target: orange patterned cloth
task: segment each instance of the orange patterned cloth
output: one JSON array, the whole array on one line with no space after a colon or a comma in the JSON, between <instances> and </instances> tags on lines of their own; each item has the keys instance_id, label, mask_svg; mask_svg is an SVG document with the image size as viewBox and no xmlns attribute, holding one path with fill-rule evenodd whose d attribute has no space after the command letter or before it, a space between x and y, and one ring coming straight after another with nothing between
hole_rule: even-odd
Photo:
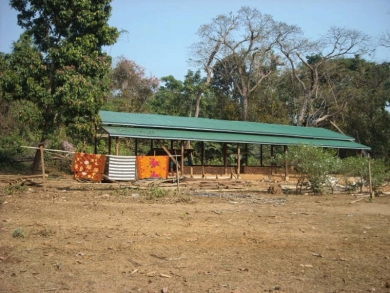
<instances>
[{"instance_id":1,"label":"orange patterned cloth","mask_svg":"<svg viewBox=\"0 0 390 293\"><path fill-rule=\"evenodd\" d=\"M151 179L164 178L164 179L168 178L169 166L169 156L137 156L137 165L138 179L144 179L148 178Z\"/></svg>"},{"instance_id":2,"label":"orange patterned cloth","mask_svg":"<svg viewBox=\"0 0 390 293\"><path fill-rule=\"evenodd\" d=\"M74 173L74 177L76 178L89 179L100 182L105 169L106 156L99 154L75 153L75 155L72 169Z\"/></svg>"}]
</instances>

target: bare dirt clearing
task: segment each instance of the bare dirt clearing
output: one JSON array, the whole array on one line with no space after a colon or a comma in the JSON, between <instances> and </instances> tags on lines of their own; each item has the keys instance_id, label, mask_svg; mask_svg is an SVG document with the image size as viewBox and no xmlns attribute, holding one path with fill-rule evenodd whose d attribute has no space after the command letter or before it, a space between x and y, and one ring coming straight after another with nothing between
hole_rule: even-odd
<instances>
[{"instance_id":1,"label":"bare dirt clearing","mask_svg":"<svg viewBox=\"0 0 390 293\"><path fill-rule=\"evenodd\" d=\"M346 194L313 196L303 195L268 194L262 191L246 190L228 190L217 192L194 191L182 188L180 193L158 198L147 199L145 191L109 184L89 184L66 180L48 180L46 193L42 187L30 187L20 193L7 194L8 185L2 184L0 194L0 292L236 292L390 292L390 195L384 195L369 202L368 198Z\"/></svg>"}]
</instances>

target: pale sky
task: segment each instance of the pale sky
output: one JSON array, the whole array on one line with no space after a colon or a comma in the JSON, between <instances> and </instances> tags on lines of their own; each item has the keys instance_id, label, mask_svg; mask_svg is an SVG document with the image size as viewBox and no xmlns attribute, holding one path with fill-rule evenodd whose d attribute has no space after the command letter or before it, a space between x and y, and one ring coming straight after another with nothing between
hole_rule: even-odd
<instances>
[{"instance_id":1,"label":"pale sky","mask_svg":"<svg viewBox=\"0 0 390 293\"><path fill-rule=\"evenodd\" d=\"M221 14L236 13L243 5L258 9L262 13L269 14L276 20L301 27L306 36L313 40L317 39L333 26L359 30L375 38L380 34L390 30L390 0L142 0L114 0L112 4L113 8L110 24L128 32L122 35L116 44L106 50L114 58L121 56L134 61L145 69L147 76L152 75L160 78L164 76L172 75L177 79L182 80L190 68L187 61L191 57L189 47L198 40L196 33L201 25L209 23L215 17ZM16 12L9 7L8 0L0 0L0 52L11 53L12 43L18 39L22 31L17 25ZM378 48L373 56L364 58L378 62L390 61L390 49Z\"/></svg>"}]
</instances>

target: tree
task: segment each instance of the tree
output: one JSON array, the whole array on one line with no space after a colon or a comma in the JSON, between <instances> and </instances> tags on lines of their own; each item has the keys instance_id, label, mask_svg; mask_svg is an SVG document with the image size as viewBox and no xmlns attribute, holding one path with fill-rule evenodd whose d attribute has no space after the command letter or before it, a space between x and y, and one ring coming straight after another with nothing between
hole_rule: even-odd
<instances>
[{"instance_id":1,"label":"tree","mask_svg":"<svg viewBox=\"0 0 390 293\"><path fill-rule=\"evenodd\" d=\"M379 37L379 45L387 48L390 48L390 31L385 31L387 32L383 32Z\"/></svg>"},{"instance_id":2,"label":"tree","mask_svg":"<svg viewBox=\"0 0 390 293\"><path fill-rule=\"evenodd\" d=\"M210 106L210 100L209 90L204 88L205 78L201 77L200 71L194 72L190 70L186 74L184 82L176 79L172 76L168 76L161 79L164 84L155 94L149 103L151 111L155 113L177 116L197 117L197 103L206 107L202 115L204 117L209 117L210 109L206 108ZM198 99L199 93L206 98L199 100Z\"/></svg>"},{"instance_id":3,"label":"tree","mask_svg":"<svg viewBox=\"0 0 390 293\"><path fill-rule=\"evenodd\" d=\"M118 60L112 72L113 83L112 87L113 97L110 102L116 105L115 110L126 112L142 112L150 99L158 88L159 83L159 79L155 77L146 77L144 68L143 68L131 60L127 60L122 55Z\"/></svg>"},{"instance_id":4,"label":"tree","mask_svg":"<svg viewBox=\"0 0 390 293\"><path fill-rule=\"evenodd\" d=\"M266 78L280 65L278 55L274 54L274 49L277 43L276 41L279 36L280 31L276 30L277 24L270 15L262 14L256 9L252 9L248 7L242 7L238 12L237 16L231 14L227 16L222 15L214 19L212 23L201 27L198 33L202 40L196 44L194 46L198 64L202 64L208 76L208 81L212 77L214 64L219 63L219 67L223 69L223 73L227 76L234 76L232 81L237 92L239 94L242 108L241 115L241 120L247 120L248 116L249 101L253 93Z\"/></svg>"},{"instance_id":5,"label":"tree","mask_svg":"<svg viewBox=\"0 0 390 293\"><path fill-rule=\"evenodd\" d=\"M348 80L341 91L340 96L348 95L353 97L348 99L348 106L338 114L337 123L342 126L345 132L356 137L359 142L368 145L372 147L371 153L373 158L381 158L387 161L390 161L390 130L388 126L390 123L390 114L387 109L390 93L390 63L377 64L373 62L370 62L357 58L346 60L339 60L338 63L343 64L344 69L339 71L345 76L343 80Z\"/></svg>"},{"instance_id":6,"label":"tree","mask_svg":"<svg viewBox=\"0 0 390 293\"><path fill-rule=\"evenodd\" d=\"M80 0L74 1L58 0L54 1L34 0L10 0L11 7L18 11L18 23L26 32L26 38L31 36L33 44L32 49L35 57L33 66L27 65L29 56L18 50L16 43L14 53L19 53L15 60L23 60L23 64L18 65L14 63L16 73L22 72L26 78L12 88L5 88L15 99L27 99L37 104L41 115L41 141L44 142L49 134L60 125L67 126L72 135L81 138L91 138L98 119L98 113L109 91L109 83L106 77L111 65L111 58L103 51L104 47L115 43L119 35L118 29L107 25L111 12L110 0ZM37 155L35 162L40 162Z\"/></svg>"},{"instance_id":7,"label":"tree","mask_svg":"<svg viewBox=\"0 0 390 293\"><path fill-rule=\"evenodd\" d=\"M279 27L280 32L278 40L279 49L283 54L291 69L291 74L300 89L300 95L293 101L296 109L295 120L295 125L318 126L322 121L329 120L348 104L338 103L337 96L333 93L332 82L329 71L333 68L329 66L329 61L351 55L357 55L365 52L370 37L358 31L332 27L327 34L315 42L310 42L303 37L301 32L293 29L289 26L283 23ZM320 86L323 80L329 86L324 89Z\"/></svg>"},{"instance_id":8,"label":"tree","mask_svg":"<svg viewBox=\"0 0 390 293\"><path fill-rule=\"evenodd\" d=\"M202 87L206 90L210 84L213 76L213 70L212 68L218 55L223 48L224 44L232 31L236 29L236 17L231 14L230 16L221 15L213 19L211 24L202 25L199 29L197 33L202 40L192 45L192 49L197 59L192 61L203 69L206 73L206 79L204 82ZM198 117L200 112L200 104L203 93L201 89L197 94L195 113L194 117Z\"/></svg>"},{"instance_id":9,"label":"tree","mask_svg":"<svg viewBox=\"0 0 390 293\"><path fill-rule=\"evenodd\" d=\"M300 194L302 190L303 184L306 179L309 181L311 190L316 194L321 193L326 181L328 175L337 173L341 167L341 160L336 156L336 152L333 150L326 150L319 147L308 145L298 145L296 146L290 146L287 153L277 156L275 160L279 165L283 165L287 160L287 164L294 167L299 177L296 188L297 193Z\"/></svg>"}]
</instances>

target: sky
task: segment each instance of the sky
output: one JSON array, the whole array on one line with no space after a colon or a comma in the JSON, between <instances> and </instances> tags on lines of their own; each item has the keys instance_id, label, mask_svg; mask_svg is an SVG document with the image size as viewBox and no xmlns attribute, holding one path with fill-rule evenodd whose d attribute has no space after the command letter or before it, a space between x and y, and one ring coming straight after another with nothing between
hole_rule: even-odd
<instances>
[{"instance_id":1,"label":"sky","mask_svg":"<svg viewBox=\"0 0 390 293\"><path fill-rule=\"evenodd\" d=\"M315 40L326 33L329 28L333 26L359 30L373 37L390 30L390 0L142 0L113 0L112 5L112 14L109 23L119 29L125 31L114 45L105 49L113 58L114 62L121 56L133 61L145 69L145 76L162 77L172 75L177 79L182 80L189 69L196 70L187 63L190 58L190 46L200 40L196 34L201 25L210 23L212 19L221 14L237 13L242 6L258 9L261 13L269 14L276 20L301 27L306 37ZM0 52L11 53L12 45L20 36L22 30L17 24L17 12L9 7L9 0L0 0ZM390 61L390 48L378 48L374 55L364 58L378 62Z\"/></svg>"}]
</instances>

